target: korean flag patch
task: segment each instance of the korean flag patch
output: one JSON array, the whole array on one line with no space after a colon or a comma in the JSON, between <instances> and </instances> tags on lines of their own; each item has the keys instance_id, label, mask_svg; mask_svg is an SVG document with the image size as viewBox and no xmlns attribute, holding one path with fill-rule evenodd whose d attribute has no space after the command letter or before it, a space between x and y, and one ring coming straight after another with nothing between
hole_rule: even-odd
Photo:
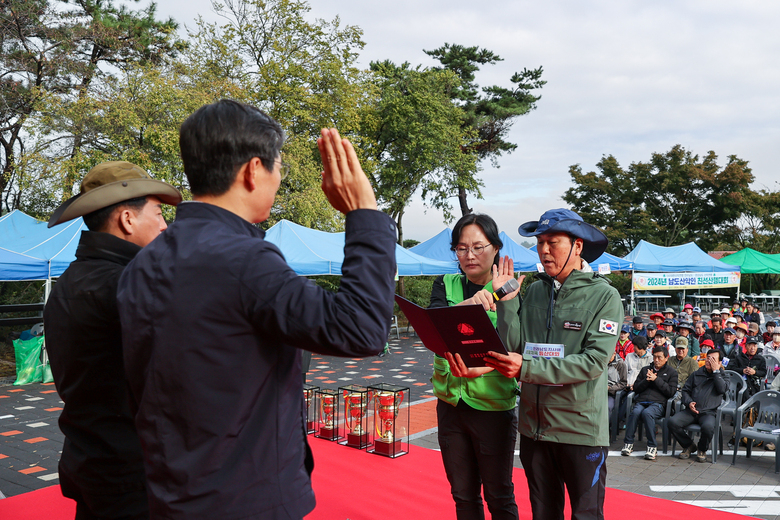
<instances>
[{"instance_id":1,"label":"korean flag patch","mask_svg":"<svg viewBox=\"0 0 780 520\"><path fill-rule=\"evenodd\" d=\"M599 332L607 333L613 335L617 335L618 329L618 323L610 320L601 319L599 325Z\"/></svg>"}]
</instances>

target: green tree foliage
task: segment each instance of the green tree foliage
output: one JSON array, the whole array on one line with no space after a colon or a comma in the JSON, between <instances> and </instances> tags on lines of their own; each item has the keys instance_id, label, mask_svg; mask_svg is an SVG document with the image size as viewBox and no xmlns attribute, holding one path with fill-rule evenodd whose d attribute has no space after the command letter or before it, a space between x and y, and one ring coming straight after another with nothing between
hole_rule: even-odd
<instances>
[{"instance_id":1,"label":"green tree foliage","mask_svg":"<svg viewBox=\"0 0 780 520\"><path fill-rule=\"evenodd\" d=\"M672 246L694 241L704 250L712 250L720 241L719 235L737 224L742 215L749 211L750 185L754 178L747 162L733 155L729 156L726 165L722 168L717 165L717 156L712 150L702 158L677 145L664 154L654 153L648 162L633 163L626 169L622 168L613 156L605 156L597 165L598 171L583 173L579 165L570 166L570 173L574 186L565 192L563 199L586 220L605 230L610 240L613 254L623 255L635 247L641 239L664 246Z\"/></svg>"},{"instance_id":2,"label":"green tree foliage","mask_svg":"<svg viewBox=\"0 0 780 520\"><path fill-rule=\"evenodd\" d=\"M473 131L471 140L463 145L462 153L477 155L479 161L489 159L494 167L498 167L498 158L504 153L510 153L516 149L517 145L504 139L518 117L526 114L536 108L536 103L541 97L533 94L547 83L541 79L543 67L514 73L510 79L511 88L494 85L480 88L474 78L481 65L492 65L504 60L490 50L445 43L441 48L423 52L435 58L442 64L444 69L454 72L461 80L460 84L450 91L451 98L467 113L463 123L464 128ZM469 177L465 177L458 180L456 185L462 216L473 211L468 207L467 196L469 192L479 196L479 184Z\"/></svg>"},{"instance_id":3,"label":"green tree foliage","mask_svg":"<svg viewBox=\"0 0 780 520\"><path fill-rule=\"evenodd\" d=\"M369 107L370 113L365 119L361 132L367 138L363 145L367 158L364 169L371 178L377 193L379 203L396 222L399 234L398 243L403 244L402 217L413 195L420 189L424 203L443 211L447 219L451 218L451 205L448 199L459 179L471 177L476 170L476 156L469 154L462 154L461 149L473 136L463 128L464 112L450 100L449 92L460 84L458 78L451 71L412 67L408 62L399 66L389 61L370 63L379 97L374 106Z\"/></svg>"},{"instance_id":4,"label":"green tree foliage","mask_svg":"<svg viewBox=\"0 0 780 520\"><path fill-rule=\"evenodd\" d=\"M2 172L0 179L0 209L9 210L20 207L26 194L25 189L31 188L31 200L36 200L56 185L51 183L41 165L40 155L53 148L60 156L65 148L72 156L79 153L82 135L77 127L72 134L59 136L45 147L31 141L33 132L27 128L40 113L41 105L54 96L62 103L73 102L85 97L95 82L111 75L103 65L112 65L114 69L137 63L158 63L184 46L175 36L177 25L173 20L159 21L155 18L156 5L152 3L147 8L135 11L121 5L117 7L112 0L7 0L0 3L0 128L0 165Z\"/></svg>"},{"instance_id":5,"label":"green tree foliage","mask_svg":"<svg viewBox=\"0 0 780 520\"><path fill-rule=\"evenodd\" d=\"M197 32L190 35L191 53L188 62L188 74L201 78L222 78L238 87L230 96L259 107L280 122L287 136L282 158L292 166L290 175L281 186L268 226L285 218L303 225L329 231L343 230L343 218L328 203L320 187L322 168L315 142L322 127L336 127L360 147L359 131L363 108L373 87L366 82L363 74L354 64L363 45L361 29L353 26L342 27L338 18L330 22L319 19L310 22L307 18L311 8L307 2L296 0L227 0L221 3L213 2L213 10L226 21L218 24L199 21Z\"/></svg>"}]
</instances>

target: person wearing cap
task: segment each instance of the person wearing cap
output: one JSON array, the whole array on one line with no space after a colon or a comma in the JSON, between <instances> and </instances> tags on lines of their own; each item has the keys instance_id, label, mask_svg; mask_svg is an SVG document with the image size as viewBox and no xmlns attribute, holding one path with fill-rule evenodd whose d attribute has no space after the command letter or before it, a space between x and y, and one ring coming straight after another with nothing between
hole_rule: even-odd
<instances>
[{"instance_id":1,"label":"person wearing cap","mask_svg":"<svg viewBox=\"0 0 780 520\"><path fill-rule=\"evenodd\" d=\"M688 315L688 318L691 319L694 309L693 305L689 303L685 304L683 309L683 313Z\"/></svg>"},{"instance_id":2,"label":"person wearing cap","mask_svg":"<svg viewBox=\"0 0 780 520\"><path fill-rule=\"evenodd\" d=\"M621 358L621 359L625 359L626 355L634 350L633 343L629 337L631 329L631 325L625 324L621 326L621 331L618 338L615 350Z\"/></svg>"},{"instance_id":3,"label":"person wearing cap","mask_svg":"<svg viewBox=\"0 0 780 520\"><path fill-rule=\"evenodd\" d=\"M743 301L746 306L747 300L736 300L732 302L732 306L730 310L731 315L735 314L733 313L737 311L738 311L742 312L744 308Z\"/></svg>"},{"instance_id":4,"label":"person wearing cap","mask_svg":"<svg viewBox=\"0 0 780 520\"><path fill-rule=\"evenodd\" d=\"M674 326L676 326L679 322L676 318L677 315L673 308L669 307L667 307L664 311L663 313L664 317L664 321L672 321Z\"/></svg>"},{"instance_id":5,"label":"person wearing cap","mask_svg":"<svg viewBox=\"0 0 780 520\"><path fill-rule=\"evenodd\" d=\"M735 318L737 324L746 322L745 321L744 314L741 310L737 310L732 313L732 317Z\"/></svg>"},{"instance_id":6,"label":"person wearing cap","mask_svg":"<svg viewBox=\"0 0 780 520\"><path fill-rule=\"evenodd\" d=\"M746 348L744 353L740 353L728 364L727 369L743 375L747 382L747 397L751 396L762 389L762 380L766 375L766 361L762 353L759 353L758 347L761 342L760 338L756 336L751 336L746 338Z\"/></svg>"},{"instance_id":7,"label":"person wearing cap","mask_svg":"<svg viewBox=\"0 0 780 520\"><path fill-rule=\"evenodd\" d=\"M692 358L698 357L700 350L698 341L694 336L695 330L692 324L688 322L681 322L677 327L677 335L672 339L672 343L675 343L677 338L682 337L687 338L688 356Z\"/></svg>"},{"instance_id":8,"label":"person wearing cap","mask_svg":"<svg viewBox=\"0 0 780 520\"><path fill-rule=\"evenodd\" d=\"M663 314L659 312L657 312L651 315L650 316L650 320L654 323L656 327L660 329L664 320L665 319Z\"/></svg>"},{"instance_id":9,"label":"person wearing cap","mask_svg":"<svg viewBox=\"0 0 780 520\"><path fill-rule=\"evenodd\" d=\"M632 320L632 324L629 335L629 338L633 341L636 336L647 336L643 320L641 316L634 316Z\"/></svg>"},{"instance_id":10,"label":"person wearing cap","mask_svg":"<svg viewBox=\"0 0 780 520\"><path fill-rule=\"evenodd\" d=\"M721 312L719 309L715 309L711 312L710 316L710 320L707 322L707 326L708 330L713 328L713 324L712 320L716 317L720 319L721 317Z\"/></svg>"},{"instance_id":11,"label":"person wearing cap","mask_svg":"<svg viewBox=\"0 0 780 520\"><path fill-rule=\"evenodd\" d=\"M726 319L731 316L732 312L731 308L725 307L722 309L721 310L721 318L725 320Z\"/></svg>"},{"instance_id":12,"label":"person wearing cap","mask_svg":"<svg viewBox=\"0 0 780 520\"><path fill-rule=\"evenodd\" d=\"M669 352L665 347L656 346L652 351L653 364L643 367L639 374L633 387L635 394L633 407L626 423L626 432L624 440L624 445L620 455L629 456L633 451L633 447L637 426L644 425L647 438L647 449L644 459L656 461L657 447L655 427L656 421L664 415L666 402L676 394L678 373L668 364Z\"/></svg>"},{"instance_id":13,"label":"person wearing cap","mask_svg":"<svg viewBox=\"0 0 780 520\"><path fill-rule=\"evenodd\" d=\"M679 335L674 341L675 355L670 357L669 361L669 365L677 371L678 375L678 392L682 387L688 378L694 371L698 369L698 364L696 360L689 355L688 338Z\"/></svg>"},{"instance_id":14,"label":"person wearing cap","mask_svg":"<svg viewBox=\"0 0 780 520\"><path fill-rule=\"evenodd\" d=\"M758 323L752 322L747 322L748 330L748 335L751 336L761 336L760 327ZM763 345L763 340L762 343Z\"/></svg>"},{"instance_id":15,"label":"person wearing cap","mask_svg":"<svg viewBox=\"0 0 780 520\"><path fill-rule=\"evenodd\" d=\"M646 333L646 337L648 341L648 343L652 342L652 341L655 336L657 332L657 328L655 324L653 323L649 323L645 328Z\"/></svg>"},{"instance_id":16,"label":"person wearing cap","mask_svg":"<svg viewBox=\"0 0 780 520\"><path fill-rule=\"evenodd\" d=\"M737 341L736 332L732 327L727 327L723 332L723 342L715 346L724 352L723 353L724 366L728 366L731 360L741 353L741 348Z\"/></svg>"},{"instance_id":17,"label":"person wearing cap","mask_svg":"<svg viewBox=\"0 0 780 520\"><path fill-rule=\"evenodd\" d=\"M740 351L744 353L745 352L746 340L749 334L748 325L743 322L739 322L733 326L736 334L737 342L740 347Z\"/></svg>"},{"instance_id":18,"label":"person wearing cap","mask_svg":"<svg viewBox=\"0 0 780 520\"><path fill-rule=\"evenodd\" d=\"M607 364L615 349L615 343L624 314L619 294L604 277L594 272L589 265L605 251L608 241L602 232L568 209L554 209L545 212L538 221L527 222L519 227L519 235L537 237L537 253L544 270L528 288L521 308L516 292L502 298L497 304L499 333L508 349L518 351L505 355L491 351L485 363L508 377L516 377L522 384L519 407L520 456L528 481L533 517L537 519L562 517L567 489L574 518L584 514L602 519L609 440L607 408ZM512 261L501 262L494 275L493 287L501 287L513 274ZM545 344L548 350L558 354L549 358L535 356L530 352L521 354L529 343ZM460 359L449 356L453 369L464 375L470 373Z\"/></svg>"},{"instance_id":19,"label":"person wearing cap","mask_svg":"<svg viewBox=\"0 0 780 520\"><path fill-rule=\"evenodd\" d=\"M670 344L674 336L675 329L678 324L674 321L667 319L662 323L662 328L667 337L670 341Z\"/></svg>"},{"instance_id":20,"label":"person wearing cap","mask_svg":"<svg viewBox=\"0 0 780 520\"><path fill-rule=\"evenodd\" d=\"M345 215L345 241L341 283L337 293L328 292L292 270L281 253L254 224L269 218L277 191L288 168L280 157L285 133L275 120L255 107L228 99L200 107L181 124L179 141L183 165L194 201L178 205L176 219L163 236L140 252L122 275L117 295L123 328L124 358L131 395L137 409L136 423L144 450L151 516L170 519L304 518L316 505L311 482L312 459L306 438L302 381L301 350L348 357L370 357L384 351L393 310L396 228L391 218L378 210L375 195L351 144L334 129L323 129L317 143L323 163L322 190L332 206Z\"/></svg>"},{"instance_id":21,"label":"person wearing cap","mask_svg":"<svg viewBox=\"0 0 780 520\"><path fill-rule=\"evenodd\" d=\"M648 347L651 349L657 346L666 348L670 355L671 356L674 352L674 347L672 342L673 336L671 335L667 335L665 331L659 329L653 339L653 343Z\"/></svg>"},{"instance_id":22,"label":"person wearing cap","mask_svg":"<svg viewBox=\"0 0 780 520\"><path fill-rule=\"evenodd\" d=\"M712 339L707 338L703 340L700 344L700 349L701 351L699 356L697 359L699 368L700 367L704 366L706 362L707 352L708 352L716 347Z\"/></svg>"},{"instance_id":23,"label":"person wearing cap","mask_svg":"<svg viewBox=\"0 0 780 520\"><path fill-rule=\"evenodd\" d=\"M689 459L695 447L698 448L696 460L702 463L706 461L706 453L711 441L716 424L717 411L728 388L722 363L722 352L716 348L707 352L704 366L696 369L688 378L681 391L681 404L683 408L674 414L669 420L669 430L683 449L679 456L680 459ZM701 434L697 446L684 428L692 424L699 424L701 428Z\"/></svg>"},{"instance_id":24,"label":"person wearing cap","mask_svg":"<svg viewBox=\"0 0 780 520\"><path fill-rule=\"evenodd\" d=\"M64 404L58 423L65 437L59 464L59 480L63 495L76 501L76 518L149 518L142 452L129 404L122 358L121 326L116 301L117 283L125 267L141 249L167 228L161 212L161 203L177 205L182 197L173 186L151 178L142 168L125 161L112 161L99 164L90 170L81 182L80 192L57 208L49 222L50 227L82 217L88 231L82 231L75 258L54 286L44 310L46 344L56 388Z\"/></svg>"}]
</instances>

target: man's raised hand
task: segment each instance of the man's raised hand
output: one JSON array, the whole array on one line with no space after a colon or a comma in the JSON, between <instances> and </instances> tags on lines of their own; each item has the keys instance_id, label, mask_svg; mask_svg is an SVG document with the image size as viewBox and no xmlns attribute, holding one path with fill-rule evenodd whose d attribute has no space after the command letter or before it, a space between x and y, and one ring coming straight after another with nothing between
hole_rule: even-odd
<instances>
[{"instance_id":1,"label":"man's raised hand","mask_svg":"<svg viewBox=\"0 0 780 520\"><path fill-rule=\"evenodd\" d=\"M323 170L322 189L332 206L337 210L345 214L356 209L377 209L376 197L372 187L360 164L354 149L348 139L342 139L335 128L321 130L321 136L317 141L323 164Z\"/></svg>"}]
</instances>

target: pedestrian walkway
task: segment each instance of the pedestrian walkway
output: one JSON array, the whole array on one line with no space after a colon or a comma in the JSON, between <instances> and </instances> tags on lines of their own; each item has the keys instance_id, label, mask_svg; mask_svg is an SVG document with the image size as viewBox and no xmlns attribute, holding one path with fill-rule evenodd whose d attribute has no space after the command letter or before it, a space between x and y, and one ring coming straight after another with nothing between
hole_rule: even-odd
<instances>
[{"instance_id":1,"label":"pedestrian walkway","mask_svg":"<svg viewBox=\"0 0 780 520\"><path fill-rule=\"evenodd\" d=\"M643 460L645 444L636 442L634 456L621 458L619 451L622 446L622 433L610 448L607 485L618 489L771 520L780 520L780 477L774 473L774 453L756 449L751 460L744 457L744 449L739 452L736 465L731 466L731 453L728 449L716 464L698 463L694 459L682 460L660 453L656 462ZM9 497L58 483L57 466L64 438L56 424L62 404L52 384L35 384L21 387L0 386L0 492ZM341 385L386 382L408 386L411 390L410 441L414 445L438 450L435 403L429 379L432 369L432 354L420 344L416 336L408 335L390 342L390 352L382 358L375 357L364 360L315 356L307 379L316 385L335 389ZM521 467L520 460L515 456L515 467Z\"/></svg>"}]
</instances>

